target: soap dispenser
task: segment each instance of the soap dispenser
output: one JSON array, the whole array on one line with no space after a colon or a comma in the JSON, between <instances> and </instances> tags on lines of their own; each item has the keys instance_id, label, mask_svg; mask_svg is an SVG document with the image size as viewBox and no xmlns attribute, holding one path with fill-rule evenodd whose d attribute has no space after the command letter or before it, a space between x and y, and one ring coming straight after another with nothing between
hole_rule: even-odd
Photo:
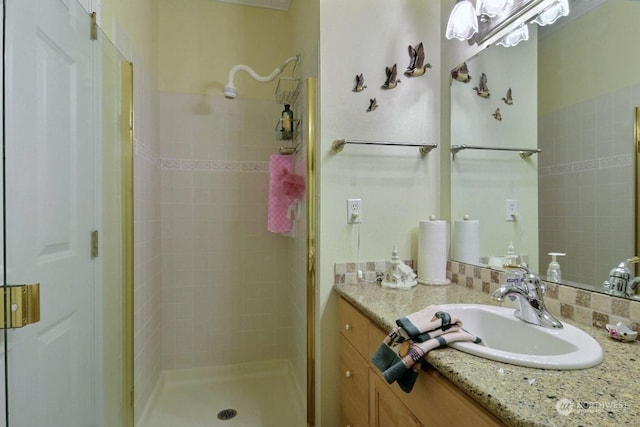
<instances>
[{"instance_id":1,"label":"soap dispenser","mask_svg":"<svg viewBox=\"0 0 640 427\"><path fill-rule=\"evenodd\" d=\"M507 248L507 253L506 257L508 264L509 265L513 266L517 266L518 264L517 260L518 256L515 250L515 248L512 240Z\"/></svg>"},{"instance_id":2,"label":"soap dispenser","mask_svg":"<svg viewBox=\"0 0 640 427\"><path fill-rule=\"evenodd\" d=\"M560 265L557 261L557 257L567 255L564 253L552 252L547 254L552 257L552 259L548 266L547 273L547 277L546 277L548 281L559 282L561 281L561 270Z\"/></svg>"}]
</instances>

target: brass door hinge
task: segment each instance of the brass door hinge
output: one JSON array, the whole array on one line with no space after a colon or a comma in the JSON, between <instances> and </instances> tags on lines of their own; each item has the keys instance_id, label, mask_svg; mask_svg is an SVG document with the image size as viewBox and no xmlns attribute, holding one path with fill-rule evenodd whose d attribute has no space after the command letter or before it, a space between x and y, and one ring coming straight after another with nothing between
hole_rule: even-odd
<instances>
[{"instance_id":1,"label":"brass door hinge","mask_svg":"<svg viewBox=\"0 0 640 427\"><path fill-rule=\"evenodd\" d=\"M91 256L93 260L99 256L99 234L97 230L95 230L91 232Z\"/></svg>"},{"instance_id":2,"label":"brass door hinge","mask_svg":"<svg viewBox=\"0 0 640 427\"><path fill-rule=\"evenodd\" d=\"M8 285L2 288L1 294L2 304L0 304L0 323L3 329L21 328L29 324L40 322L40 294L39 289L40 283L35 284L21 285Z\"/></svg>"},{"instance_id":3,"label":"brass door hinge","mask_svg":"<svg viewBox=\"0 0 640 427\"><path fill-rule=\"evenodd\" d=\"M90 40L97 40L98 38L98 32L97 17L96 12L91 12L90 15Z\"/></svg>"}]
</instances>

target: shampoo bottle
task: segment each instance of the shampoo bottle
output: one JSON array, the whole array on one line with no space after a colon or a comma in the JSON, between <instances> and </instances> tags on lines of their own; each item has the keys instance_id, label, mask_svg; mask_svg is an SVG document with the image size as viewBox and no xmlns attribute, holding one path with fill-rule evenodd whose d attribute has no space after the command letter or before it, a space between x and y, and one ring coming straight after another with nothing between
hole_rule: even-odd
<instances>
[{"instance_id":1,"label":"shampoo bottle","mask_svg":"<svg viewBox=\"0 0 640 427\"><path fill-rule=\"evenodd\" d=\"M281 114L281 121L282 125L281 129L282 135L282 139L292 139L293 135L293 112L290 108L290 104L285 104L284 109Z\"/></svg>"},{"instance_id":2,"label":"shampoo bottle","mask_svg":"<svg viewBox=\"0 0 640 427\"><path fill-rule=\"evenodd\" d=\"M560 265L557 261L557 256L565 256L565 253L560 253L552 252L547 254L552 257L552 259L548 266L547 273L547 280L557 282L561 282L561 272Z\"/></svg>"}]
</instances>

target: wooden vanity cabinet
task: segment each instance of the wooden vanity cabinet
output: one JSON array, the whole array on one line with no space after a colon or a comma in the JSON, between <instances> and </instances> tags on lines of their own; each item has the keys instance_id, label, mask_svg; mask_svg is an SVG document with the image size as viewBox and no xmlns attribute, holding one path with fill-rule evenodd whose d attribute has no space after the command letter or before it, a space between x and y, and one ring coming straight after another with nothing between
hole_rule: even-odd
<instances>
[{"instance_id":1,"label":"wooden vanity cabinet","mask_svg":"<svg viewBox=\"0 0 640 427\"><path fill-rule=\"evenodd\" d=\"M369 320L342 298L340 299L338 316L339 320L340 346L340 427L369 427L369 365L367 353L368 347Z\"/></svg>"},{"instance_id":2,"label":"wooden vanity cabinet","mask_svg":"<svg viewBox=\"0 0 640 427\"><path fill-rule=\"evenodd\" d=\"M339 298L339 304L341 388L340 394L341 420L341 427L418 427L467 425L471 419L474 426L506 426L503 422L488 411L431 366L425 363L411 393L405 393L395 384L388 385L377 368L370 363L371 357L387 334L343 298Z\"/></svg>"},{"instance_id":3,"label":"wooden vanity cabinet","mask_svg":"<svg viewBox=\"0 0 640 427\"><path fill-rule=\"evenodd\" d=\"M370 367L369 384L369 413L370 427L424 427L413 414L393 392L384 379L378 375Z\"/></svg>"}]
</instances>

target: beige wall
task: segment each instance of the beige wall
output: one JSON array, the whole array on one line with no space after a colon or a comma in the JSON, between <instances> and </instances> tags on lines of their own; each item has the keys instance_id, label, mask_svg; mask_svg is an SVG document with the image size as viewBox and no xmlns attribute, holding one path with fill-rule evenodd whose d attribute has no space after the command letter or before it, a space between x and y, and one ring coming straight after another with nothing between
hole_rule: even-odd
<instances>
[{"instance_id":1,"label":"beige wall","mask_svg":"<svg viewBox=\"0 0 640 427\"><path fill-rule=\"evenodd\" d=\"M158 39L157 35L158 25L158 0L101 0L101 13L100 22L104 32L115 42L117 37L118 26L125 31L131 43L130 49L136 53L137 59L155 79L158 53ZM119 45L116 41L117 48L128 50L128 46Z\"/></svg>"},{"instance_id":2,"label":"beige wall","mask_svg":"<svg viewBox=\"0 0 640 427\"><path fill-rule=\"evenodd\" d=\"M540 79L546 82L540 96L539 113L544 114L569 105L640 83L640 56L633 54L620 56L620 52L637 52L637 37L633 37L632 33L637 24L640 13L640 3L621 0L611 0L605 2L602 6L572 22L546 38L540 44L540 60L539 69Z\"/></svg>"},{"instance_id":3,"label":"beige wall","mask_svg":"<svg viewBox=\"0 0 640 427\"><path fill-rule=\"evenodd\" d=\"M164 92L170 92L220 95L222 88L227 82L230 69L237 64L248 64L260 75L268 75L287 58L293 55L289 12L284 11L237 5L209 0L160 0L159 35L159 89ZM238 98L273 99L274 85L257 83L243 71L236 74L235 85L239 90Z\"/></svg>"},{"instance_id":4,"label":"beige wall","mask_svg":"<svg viewBox=\"0 0 640 427\"><path fill-rule=\"evenodd\" d=\"M332 291L334 280L333 264L357 260L357 227L346 224L346 198L361 198L363 202L363 222L361 226L360 260L384 260L390 258L392 247L396 245L402 258L416 258L418 221L439 213L439 161L437 149L422 159L416 148L375 147L347 145L339 155L331 152L331 143L338 138L402 142L440 142L440 8L437 2L398 1L390 8L388 2L365 0L345 2L332 0L320 2L321 132L318 159L320 166L319 318L320 332L318 338L320 391L319 426L338 425L338 357L336 326L336 298ZM424 42L426 58L433 66L423 77L409 79L402 75L409 62L407 46ZM380 87L385 81L385 67L397 63L401 82L395 90L383 91ZM363 73L368 88L359 93L351 92L355 82L354 75ZM379 107L374 112L366 112L370 98L376 97Z\"/></svg>"}]
</instances>

